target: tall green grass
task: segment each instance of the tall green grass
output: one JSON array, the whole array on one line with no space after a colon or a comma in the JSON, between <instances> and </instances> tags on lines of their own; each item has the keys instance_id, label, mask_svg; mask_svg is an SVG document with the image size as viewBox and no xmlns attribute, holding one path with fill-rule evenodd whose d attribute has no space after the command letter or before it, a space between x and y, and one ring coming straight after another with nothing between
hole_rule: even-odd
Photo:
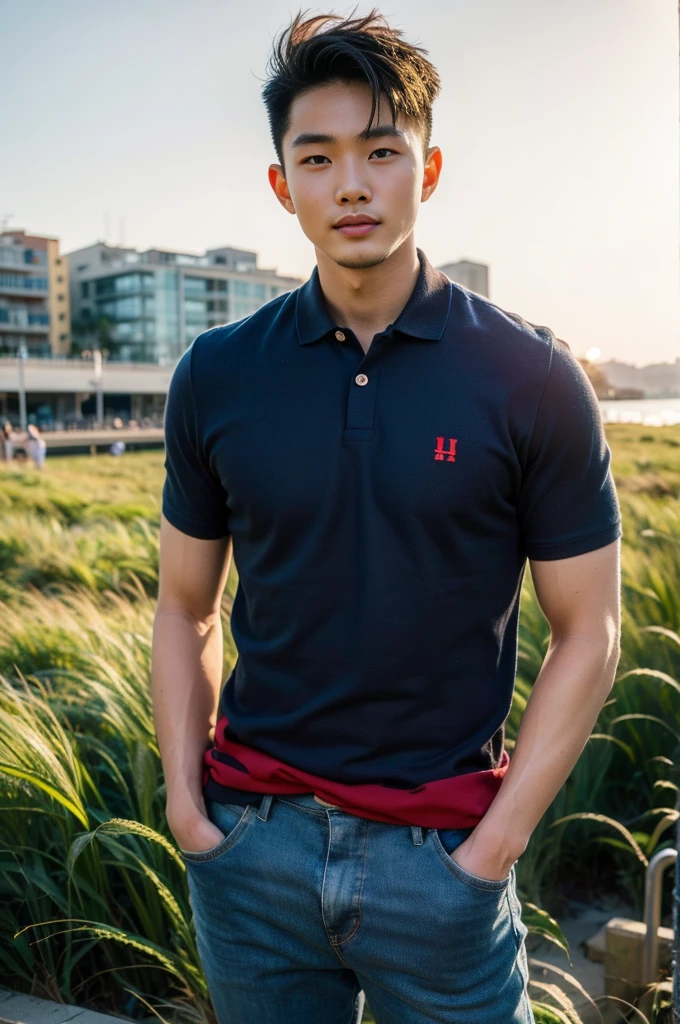
<instances>
[{"instance_id":1,"label":"tall green grass","mask_svg":"<svg viewBox=\"0 0 680 1024\"><path fill-rule=\"evenodd\" d=\"M0 975L12 987L109 1011L145 1017L152 1009L166 1020L211 1022L211 1010L192 931L185 872L164 818L165 796L149 698L150 641L158 567L157 547L162 453L138 453L118 461L99 456L48 461L44 474L0 467ZM622 656L615 686L575 770L539 826L517 868L529 928L564 943L552 918L569 894L593 898L604 892L626 895L641 910L645 864L654 851L671 843L678 794L680 753L680 517L674 499L680 490L680 432L617 428L609 432L624 518L624 612ZM548 631L528 574L522 596L518 681L507 732L510 749L547 646ZM536 1021L575 1020L564 994L533 988ZM227 624L236 581L232 570L224 603L225 673L236 657Z\"/></svg>"},{"instance_id":2,"label":"tall green grass","mask_svg":"<svg viewBox=\"0 0 680 1024\"><path fill-rule=\"evenodd\" d=\"M164 786L153 726L148 681L152 604L142 592L134 605L114 594L105 595L101 609L83 592L58 599L37 594L23 598L20 611L22 621L50 622L50 632L37 647L39 665L51 649L54 663L25 677L17 664L13 679L0 677L0 766L5 778L0 806L3 820L0 860L0 956L3 978L36 993L105 1009L133 1008L128 996L158 991L171 1000L176 1019L203 1020L207 1012L207 994L193 938L182 862L164 827ZM2 627L9 633L16 621L10 616Z\"/></svg>"}]
</instances>

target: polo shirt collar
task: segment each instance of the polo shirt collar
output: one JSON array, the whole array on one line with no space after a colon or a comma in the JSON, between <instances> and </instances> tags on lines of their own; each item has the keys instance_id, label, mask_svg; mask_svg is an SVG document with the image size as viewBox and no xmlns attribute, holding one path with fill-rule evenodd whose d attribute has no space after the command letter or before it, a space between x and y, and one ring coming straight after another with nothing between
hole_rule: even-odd
<instances>
[{"instance_id":1,"label":"polo shirt collar","mask_svg":"<svg viewBox=\"0 0 680 1024\"><path fill-rule=\"evenodd\" d=\"M443 334L448 318L451 300L452 286L446 275L432 266L422 251L418 248L417 253L420 264L420 271L414 288L406 304L393 324L393 329L404 335L423 340L439 340ZM318 268L315 267L308 281L297 290L296 309L296 323L300 344L305 345L315 342L338 329L327 308L319 280Z\"/></svg>"}]
</instances>

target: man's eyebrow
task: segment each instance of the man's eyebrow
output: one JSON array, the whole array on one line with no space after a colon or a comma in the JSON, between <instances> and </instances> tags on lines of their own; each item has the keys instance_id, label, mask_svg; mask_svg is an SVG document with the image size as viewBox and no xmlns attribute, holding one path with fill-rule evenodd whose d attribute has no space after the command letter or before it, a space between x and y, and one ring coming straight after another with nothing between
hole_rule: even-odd
<instances>
[{"instance_id":1,"label":"man's eyebrow","mask_svg":"<svg viewBox=\"0 0 680 1024\"><path fill-rule=\"evenodd\" d=\"M363 141L373 140L387 137L399 139L405 142L406 138L405 133L392 124L387 124L383 125L378 125L374 127L369 127L360 133L358 138Z\"/></svg>"},{"instance_id":2,"label":"man's eyebrow","mask_svg":"<svg viewBox=\"0 0 680 1024\"><path fill-rule=\"evenodd\" d=\"M387 137L399 139L404 141L406 137L403 131L390 124L368 127L356 137L359 141L368 141ZM292 148L301 147L307 145L331 145L337 143L337 138L331 134L306 132L297 136L291 143Z\"/></svg>"},{"instance_id":3,"label":"man's eyebrow","mask_svg":"<svg viewBox=\"0 0 680 1024\"><path fill-rule=\"evenodd\" d=\"M335 137L327 134L311 133L302 133L295 138L291 144L293 148L311 144L332 144L337 141Z\"/></svg>"}]
</instances>

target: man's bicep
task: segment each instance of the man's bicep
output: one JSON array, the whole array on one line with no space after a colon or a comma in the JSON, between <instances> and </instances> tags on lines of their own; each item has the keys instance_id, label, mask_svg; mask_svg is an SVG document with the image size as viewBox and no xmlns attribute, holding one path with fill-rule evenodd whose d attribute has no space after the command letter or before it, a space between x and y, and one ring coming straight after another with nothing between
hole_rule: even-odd
<instances>
[{"instance_id":1,"label":"man's bicep","mask_svg":"<svg viewBox=\"0 0 680 1024\"><path fill-rule=\"evenodd\" d=\"M159 609L182 611L198 620L207 618L217 613L228 575L232 548L230 535L215 539L200 539L184 533L171 524L163 514L161 518L159 575Z\"/></svg>"},{"instance_id":2,"label":"man's bicep","mask_svg":"<svg viewBox=\"0 0 680 1024\"><path fill-rule=\"evenodd\" d=\"M568 558L549 560L530 560L531 574L539 604L549 623L554 640L575 634L588 637L599 643L604 640L618 647L620 628L620 555L621 541L618 539L602 547Z\"/></svg>"}]
</instances>

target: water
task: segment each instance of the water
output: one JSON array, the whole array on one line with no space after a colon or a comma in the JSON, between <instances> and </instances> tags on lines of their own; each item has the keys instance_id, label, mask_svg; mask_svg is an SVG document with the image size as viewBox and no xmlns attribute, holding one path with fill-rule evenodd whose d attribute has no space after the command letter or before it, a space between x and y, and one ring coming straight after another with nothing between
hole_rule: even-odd
<instances>
[{"instance_id":1,"label":"water","mask_svg":"<svg viewBox=\"0 0 680 1024\"><path fill-rule=\"evenodd\" d=\"M636 423L647 426L662 426L680 423L680 397L676 398L663 398L620 400L602 399L599 403L604 423L623 422Z\"/></svg>"}]
</instances>

